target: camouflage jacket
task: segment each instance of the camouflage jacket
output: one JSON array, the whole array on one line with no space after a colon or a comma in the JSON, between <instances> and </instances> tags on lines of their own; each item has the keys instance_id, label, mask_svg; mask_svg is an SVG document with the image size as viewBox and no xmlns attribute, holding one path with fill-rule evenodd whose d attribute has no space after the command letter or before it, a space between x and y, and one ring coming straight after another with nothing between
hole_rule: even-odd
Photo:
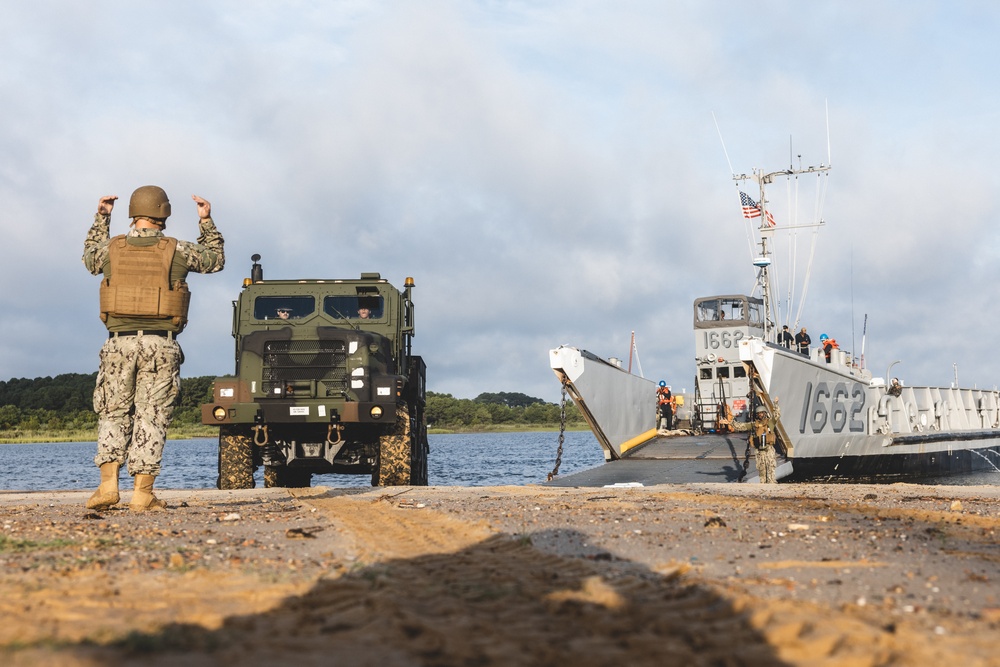
<instances>
[{"instance_id":1,"label":"camouflage jacket","mask_svg":"<svg viewBox=\"0 0 1000 667\"><path fill-rule=\"evenodd\" d=\"M224 240L211 218L200 219L199 227L200 233L196 243L181 240L177 241L177 252L183 256L189 270L198 273L212 273L222 270L224 266ZM94 223L89 231L84 244L83 262L89 272L95 275L101 274L108 260L108 247L110 239L110 216L95 215ZM163 231L156 229L139 229L131 228L127 235L131 237L149 237L164 236Z\"/></svg>"}]
</instances>

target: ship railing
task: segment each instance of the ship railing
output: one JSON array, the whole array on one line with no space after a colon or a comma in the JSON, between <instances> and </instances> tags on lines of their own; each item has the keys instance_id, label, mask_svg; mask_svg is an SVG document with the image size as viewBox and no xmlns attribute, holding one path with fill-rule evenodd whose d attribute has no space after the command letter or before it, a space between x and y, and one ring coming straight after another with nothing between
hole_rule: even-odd
<instances>
[{"instance_id":1,"label":"ship railing","mask_svg":"<svg viewBox=\"0 0 1000 667\"><path fill-rule=\"evenodd\" d=\"M873 409L871 431L883 433L908 434L936 431L971 431L1000 428L1000 394L995 390L965 389L918 386L918 387L904 386L897 397L889 393L883 384L877 387L882 390L877 407Z\"/></svg>"}]
</instances>

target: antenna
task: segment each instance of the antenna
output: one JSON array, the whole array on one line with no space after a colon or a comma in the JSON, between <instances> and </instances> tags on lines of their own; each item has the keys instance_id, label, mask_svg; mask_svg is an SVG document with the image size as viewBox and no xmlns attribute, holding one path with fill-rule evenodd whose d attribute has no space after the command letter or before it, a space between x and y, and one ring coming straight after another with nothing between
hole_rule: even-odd
<instances>
[{"instance_id":1,"label":"antenna","mask_svg":"<svg viewBox=\"0 0 1000 667\"><path fill-rule=\"evenodd\" d=\"M868 314L867 316L867 312L864 317L864 322L863 326L862 339L860 359L860 366L862 369L866 368L865 359L866 340L867 324Z\"/></svg>"},{"instance_id":2,"label":"antenna","mask_svg":"<svg viewBox=\"0 0 1000 667\"><path fill-rule=\"evenodd\" d=\"M832 166L832 156L831 149L830 132L829 109L828 98L825 102L826 112L827 137L828 149L828 166Z\"/></svg>"},{"instance_id":3,"label":"antenna","mask_svg":"<svg viewBox=\"0 0 1000 667\"><path fill-rule=\"evenodd\" d=\"M733 169L732 164L727 152L720 128L715 115L713 111L712 113L713 120L715 123L715 125L720 138L726 159L730 170L730 174L735 174L735 171Z\"/></svg>"},{"instance_id":4,"label":"antenna","mask_svg":"<svg viewBox=\"0 0 1000 667\"><path fill-rule=\"evenodd\" d=\"M737 197L740 193L739 187L739 183L737 178L727 151L723 137L715 114L712 111L712 115L729 168L730 174L737 183ZM753 228L748 219L746 219L746 229L748 246L751 258L755 255L753 235Z\"/></svg>"},{"instance_id":5,"label":"antenna","mask_svg":"<svg viewBox=\"0 0 1000 667\"><path fill-rule=\"evenodd\" d=\"M852 244L850 254L850 287L851 309L851 334L852 338L851 343L851 350L853 355L856 349L855 340L855 312L854 289L854 273L853 250L853 246Z\"/></svg>"}]
</instances>

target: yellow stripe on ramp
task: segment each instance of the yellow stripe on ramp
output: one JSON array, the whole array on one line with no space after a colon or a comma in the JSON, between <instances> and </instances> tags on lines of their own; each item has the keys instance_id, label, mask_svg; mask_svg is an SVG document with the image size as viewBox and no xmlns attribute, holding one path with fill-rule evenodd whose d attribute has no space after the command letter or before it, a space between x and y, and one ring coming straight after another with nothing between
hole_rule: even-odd
<instances>
[{"instance_id":1,"label":"yellow stripe on ramp","mask_svg":"<svg viewBox=\"0 0 1000 667\"><path fill-rule=\"evenodd\" d=\"M623 454L629 450L657 437L657 429L654 428L631 439L621 444L620 449L620 453Z\"/></svg>"}]
</instances>

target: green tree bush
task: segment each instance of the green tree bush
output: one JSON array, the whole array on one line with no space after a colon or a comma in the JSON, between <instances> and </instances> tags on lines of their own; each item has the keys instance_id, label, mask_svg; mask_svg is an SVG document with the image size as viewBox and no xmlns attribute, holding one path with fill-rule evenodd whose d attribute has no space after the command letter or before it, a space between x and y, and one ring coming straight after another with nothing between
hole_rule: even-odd
<instances>
[{"instance_id":1,"label":"green tree bush","mask_svg":"<svg viewBox=\"0 0 1000 667\"><path fill-rule=\"evenodd\" d=\"M65 374L52 377L29 379L23 378L0 382L0 437L31 437L37 434L80 433L96 430L97 417L92 408L92 398L96 382L96 373L88 374ZM442 430L489 430L496 429L558 427L560 420L560 406L517 392L482 393L474 399L458 399L450 394L427 392L426 415L429 427ZM211 402L214 376L181 378L181 387L171 427L201 428L201 404ZM568 401L566 408L566 423L569 428L582 428L584 423L575 405Z\"/></svg>"}]
</instances>

